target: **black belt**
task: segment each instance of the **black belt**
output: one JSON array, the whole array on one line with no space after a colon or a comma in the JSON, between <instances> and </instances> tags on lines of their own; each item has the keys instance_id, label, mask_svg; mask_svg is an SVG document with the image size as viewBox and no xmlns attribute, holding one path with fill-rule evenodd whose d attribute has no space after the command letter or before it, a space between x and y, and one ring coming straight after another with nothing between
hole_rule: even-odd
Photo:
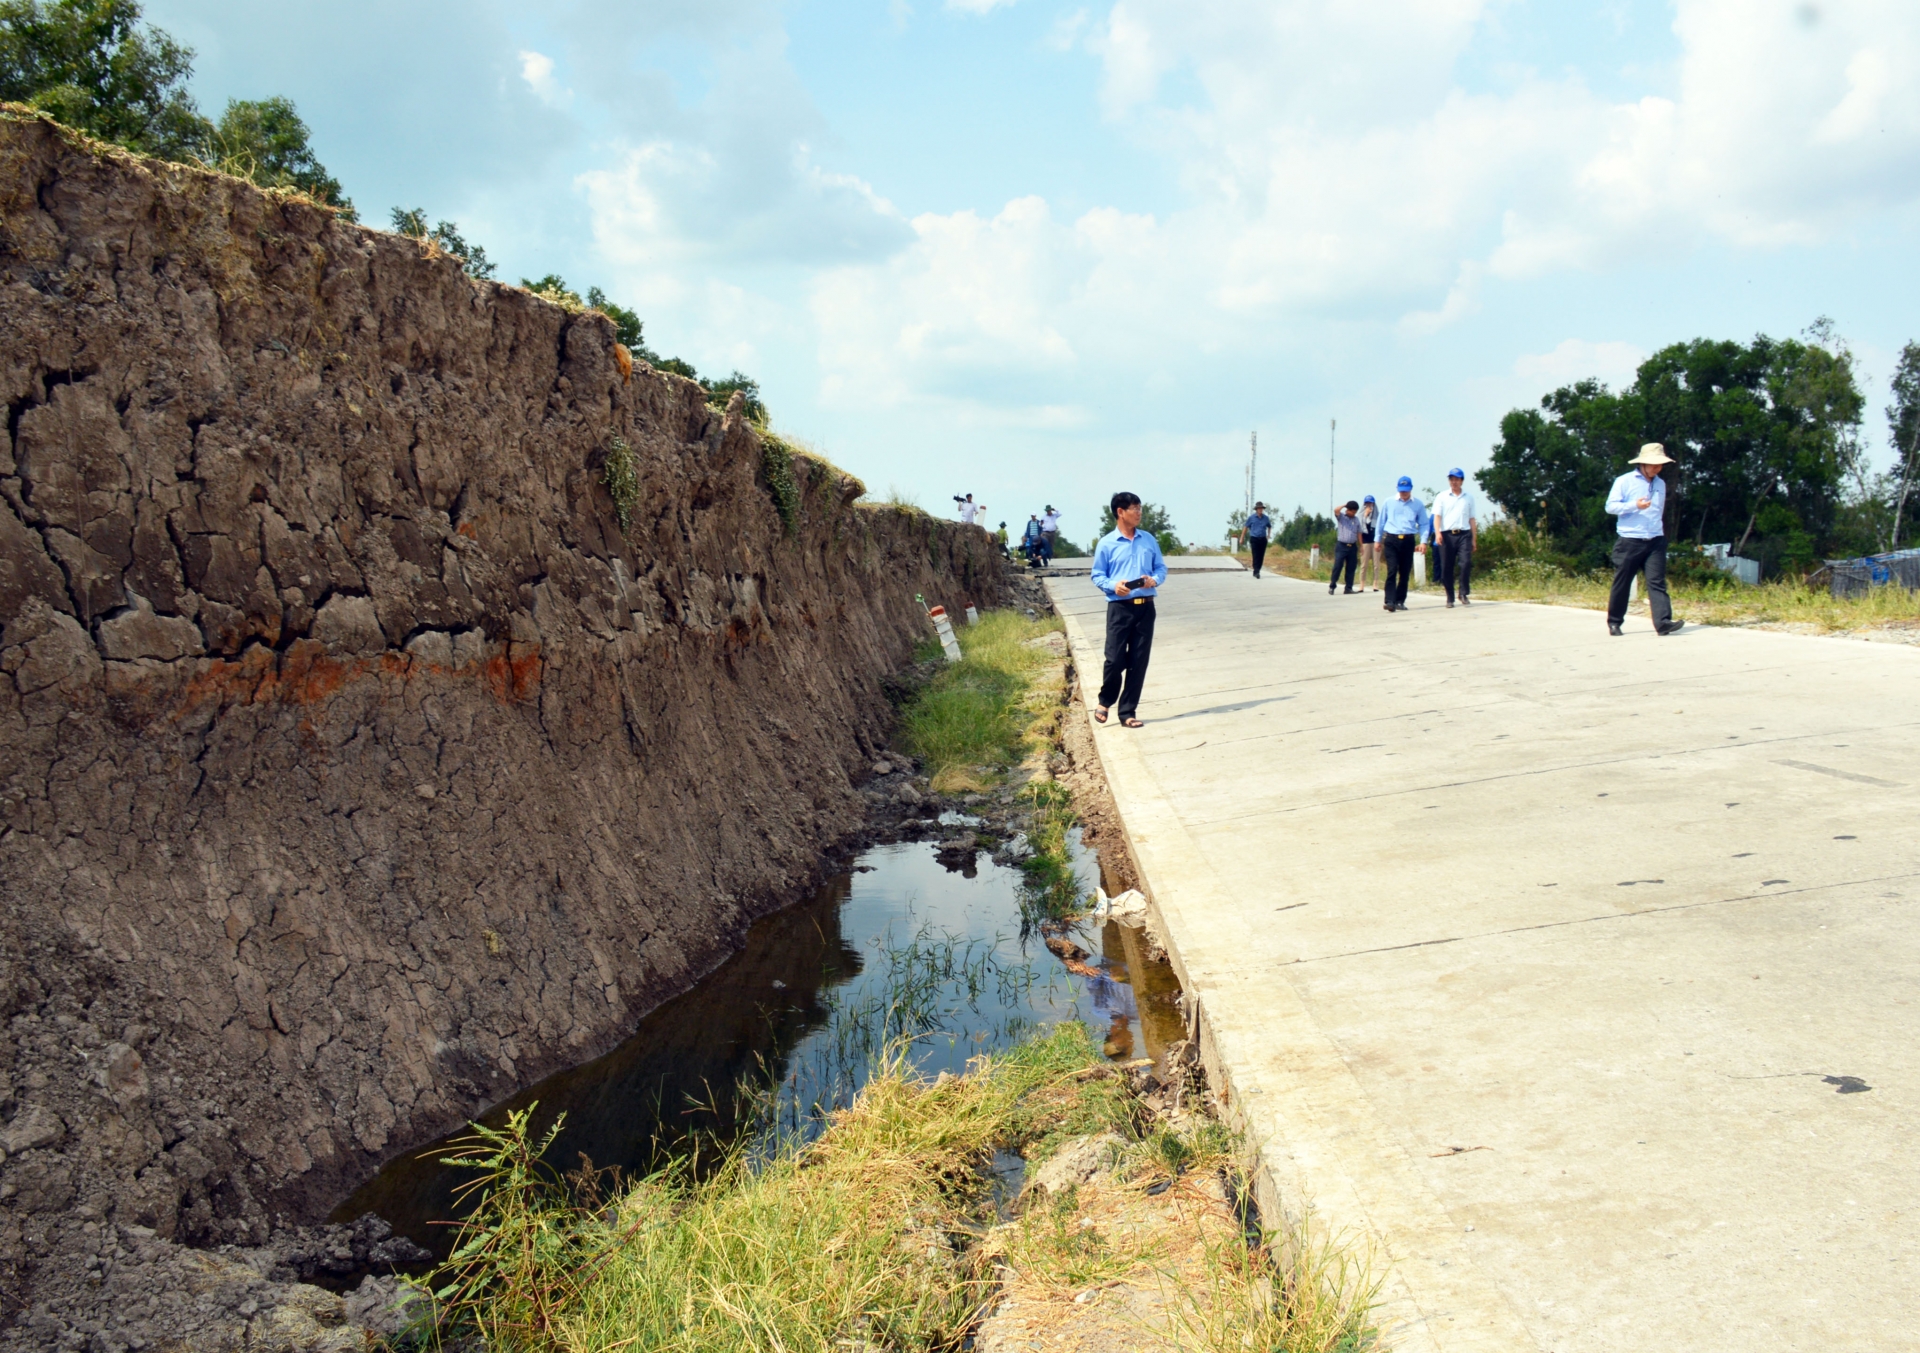
<instances>
[{"instance_id":1,"label":"black belt","mask_svg":"<svg viewBox=\"0 0 1920 1353\"><path fill-rule=\"evenodd\" d=\"M1443 530L1441 534L1444 536L1457 536L1470 534L1469 530Z\"/></svg>"},{"instance_id":2,"label":"black belt","mask_svg":"<svg viewBox=\"0 0 1920 1353\"><path fill-rule=\"evenodd\" d=\"M1397 540L1413 539L1416 533L1386 533L1386 538Z\"/></svg>"}]
</instances>

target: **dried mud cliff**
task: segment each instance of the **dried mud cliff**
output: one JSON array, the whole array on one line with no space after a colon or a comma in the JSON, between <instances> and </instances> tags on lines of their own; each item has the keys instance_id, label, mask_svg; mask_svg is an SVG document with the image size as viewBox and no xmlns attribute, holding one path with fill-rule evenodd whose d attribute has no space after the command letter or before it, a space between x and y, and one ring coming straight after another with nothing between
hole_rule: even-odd
<instances>
[{"instance_id":1,"label":"dried mud cliff","mask_svg":"<svg viewBox=\"0 0 1920 1353\"><path fill-rule=\"evenodd\" d=\"M854 502L860 485L823 463L771 449L736 415L710 410L694 383L628 365L607 321L465 276L453 259L234 180L110 152L36 119L0 114L0 718L0 1326L53 1342L112 1327L116 1274L158 1247L263 1243L274 1225L316 1221L376 1164L547 1072L595 1054L722 957L748 920L795 896L861 819L855 781L888 731L882 681L926 631L914 593L954 606L996 603L1003 580L984 533ZM630 447L639 491L624 531L603 479L615 445Z\"/></svg>"}]
</instances>

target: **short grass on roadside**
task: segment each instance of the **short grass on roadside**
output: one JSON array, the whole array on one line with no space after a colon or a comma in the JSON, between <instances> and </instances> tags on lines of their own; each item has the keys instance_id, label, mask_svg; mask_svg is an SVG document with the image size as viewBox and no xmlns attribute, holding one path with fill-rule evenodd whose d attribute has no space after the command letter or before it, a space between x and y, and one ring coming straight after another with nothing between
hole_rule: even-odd
<instances>
[{"instance_id":1,"label":"short grass on roadside","mask_svg":"<svg viewBox=\"0 0 1920 1353\"><path fill-rule=\"evenodd\" d=\"M1920 595L1891 586L1836 599L1825 585L1786 579L1753 586L1716 579L1702 584L1670 580L1670 592L1677 617L1695 624L1737 626L1761 624L1808 625L1820 632L1845 632L1892 627L1920 627ZM1472 592L1477 599L1525 601L1605 611L1612 575L1606 569L1574 574L1536 560L1520 560L1500 568L1475 570ZM1285 576L1326 583L1331 569L1326 558L1313 568L1307 551L1270 551L1266 567ZM1632 609L1643 616L1647 610L1644 593ZM1424 589L1430 593L1441 590L1431 580Z\"/></svg>"},{"instance_id":2,"label":"short grass on roadside","mask_svg":"<svg viewBox=\"0 0 1920 1353\"><path fill-rule=\"evenodd\" d=\"M900 732L910 750L922 760L937 792L985 788L991 778L1049 742L1058 710L1059 679L1040 680L1049 667L1058 672L1059 656L1032 642L1063 628L1056 616L1029 619L1018 611L991 611L957 633L964 659L942 666L930 682L914 696L901 716Z\"/></svg>"}]
</instances>

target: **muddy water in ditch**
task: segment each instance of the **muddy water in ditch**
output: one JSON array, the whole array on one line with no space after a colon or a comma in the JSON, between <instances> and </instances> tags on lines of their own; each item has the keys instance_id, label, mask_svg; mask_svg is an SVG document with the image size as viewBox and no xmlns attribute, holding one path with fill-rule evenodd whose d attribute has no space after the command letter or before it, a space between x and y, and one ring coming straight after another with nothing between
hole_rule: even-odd
<instances>
[{"instance_id":1,"label":"muddy water in ditch","mask_svg":"<svg viewBox=\"0 0 1920 1353\"><path fill-rule=\"evenodd\" d=\"M481 1121L498 1127L510 1112L536 1103L536 1135L564 1112L565 1124L545 1159L559 1171L617 1168L629 1177L647 1171L698 1134L736 1135L745 1128L805 1136L819 1125L818 1108L847 1103L887 1040L909 1035L914 1061L924 1074L964 1070L969 1059L1062 1019L1084 1020L1114 1060L1152 1056L1181 1035L1177 984L1168 965L1146 960L1138 934L1113 924L1079 928L1067 936L1090 955L1071 973L1022 922L1022 874L983 858L960 872L943 867L929 842L876 847L801 904L755 924L741 950L695 988L651 1013L625 1043L597 1060L555 1075L490 1110ZM341 1223L372 1211L438 1256L447 1250L464 1170L439 1164L449 1145L444 1141L393 1161L334 1212ZM1076 844L1075 864L1083 881L1098 877L1097 858Z\"/></svg>"}]
</instances>

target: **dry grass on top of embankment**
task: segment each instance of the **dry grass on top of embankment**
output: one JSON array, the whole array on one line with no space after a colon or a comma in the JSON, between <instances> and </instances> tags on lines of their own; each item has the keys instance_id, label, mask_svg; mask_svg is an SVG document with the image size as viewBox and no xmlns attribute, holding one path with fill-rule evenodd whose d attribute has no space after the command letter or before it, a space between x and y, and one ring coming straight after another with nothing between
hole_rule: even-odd
<instances>
[{"instance_id":1,"label":"dry grass on top of embankment","mask_svg":"<svg viewBox=\"0 0 1920 1353\"><path fill-rule=\"evenodd\" d=\"M1730 580L1695 584L1675 580L1669 584L1676 617L1698 625L1787 627L1804 632L1867 635L1920 642L1920 595L1889 587L1835 599L1825 586L1784 579L1750 587ZM1528 560L1475 574L1473 588L1476 599L1536 602L1605 612L1611 575L1606 569L1578 575ZM1331 566L1324 557L1318 568L1310 568L1308 551L1270 551L1266 568L1285 576L1327 583ZM1632 610L1644 616L1647 606L1643 595ZM1428 581L1425 592L1440 592L1439 583Z\"/></svg>"}]
</instances>

